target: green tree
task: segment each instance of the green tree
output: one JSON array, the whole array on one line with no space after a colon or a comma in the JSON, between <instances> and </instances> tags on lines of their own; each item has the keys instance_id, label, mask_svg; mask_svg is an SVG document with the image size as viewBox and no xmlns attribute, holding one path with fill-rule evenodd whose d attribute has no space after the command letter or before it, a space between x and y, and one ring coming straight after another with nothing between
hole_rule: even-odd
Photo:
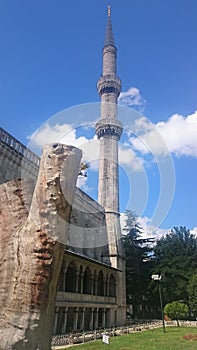
<instances>
[{"instance_id":1,"label":"green tree","mask_svg":"<svg viewBox=\"0 0 197 350\"><path fill-rule=\"evenodd\" d=\"M179 328L179 321L180 319L184 319L188 316L189 312L189 309L187 305L183 303L177 302L179 301L174 301L174 302L166 304L164 308L164 314L171 318L172 319L177 321L177 325Z\"/></svg>"},{"instance_id":2,"label":"green tree","mask_svg":"<svg viewBox=\"0 0 197 350\"><path fill-rule=\"evenodd\" d=\"M148 302L149 296L148 292L148 287L150 280L151 261L150 257L150 253L152 249L151 246L153 239L148 238L143 238L143 231L139 224L135 215L130 211L125 212L127 218L126 223L124 230L126 234L123 237L123 243L125 252L126 262L126 284L127 300L127 304L132 304L133 308L133 316L136 318L142 318L149 317L145 313L147 308L146 306Z\"/></svg>"},{"instance_id":3,"label":"green tree","mask_svg":"<svg viewBox=\"0 0 197 350\"><path fill-rule=\"evenodd\" d=\"M197 315L197 270L191 277L189 281L187 289L189 297L189 305L192 312L196 317Z\"/></svg>"},{"instance_id":4,"label":"green tree","mask_svg":"<svg viewBox=\"0 0 197 350\"><path fill-rule=\"evenodd\" d=\"M184 227L174 228L171 232L164 237L158 240L154 249L154 265L153 272L162 275L162 292L164 304L168 303L174 300L180 300L188 302L188 295L187 288L188 282L192 275L194 270L197 269L197 241L195 237Z\"/></svg>"}]
</instances>

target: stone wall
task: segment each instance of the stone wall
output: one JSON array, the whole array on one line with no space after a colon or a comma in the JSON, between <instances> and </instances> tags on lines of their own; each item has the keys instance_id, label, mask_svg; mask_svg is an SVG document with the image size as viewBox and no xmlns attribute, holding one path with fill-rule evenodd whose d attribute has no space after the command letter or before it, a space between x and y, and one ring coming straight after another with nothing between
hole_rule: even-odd
<instances>
[{"instance_id":1,"label":"stone wall","mask_svg":"<svg viewBox=\"0 0 197 350\"><path fill-rule=\"evenodd\" d=\"M93 259L110 264L109 257L108 241L106 229L106 225L104 209L96 202L89 196L79 189L77 189L75 195L71 216L71 223L69 233L69 240L68 245L73 251L86 256Z\"/></svg>"},{"instance_id":2,"label":"stone wall","mask_svg":"<svg viewBox=\"0 0 197 350\"><path fill-rule=\"evenodd\" d=\"M40 161L40 158L12 136L2 128L0 128L0 185L10 180L21 178L19 179L27 179L32 178L35 183L38 173L38 169Z\"/></svg>"}]
</instances>

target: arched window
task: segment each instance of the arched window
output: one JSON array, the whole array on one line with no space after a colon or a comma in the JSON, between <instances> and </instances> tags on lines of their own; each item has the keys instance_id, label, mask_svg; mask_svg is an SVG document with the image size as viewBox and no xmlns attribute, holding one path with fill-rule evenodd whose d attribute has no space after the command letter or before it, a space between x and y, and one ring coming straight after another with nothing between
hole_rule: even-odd
<instances>
[{"instance_id":1,"label":"arched window","mask_svg":"<svg viewBox=\"0 0 197 350\"><path fill-rule=\"evenodd\" d=\"M66 286L65 290L68 292L76 292L76 265L72 262L71 262L68 267L67 269L66 276Z\"/></svg>"},{"instance_id":2,"label":"arched window","mask_svg":"<svg viewBox=\"0 0 197 350\"><path fill-rule=\"evenodd\" d=\"M116 281L113 275L111 273L109 283L109 296L111 297L115 297L116 295Z\"/></svg>"},{"instance_id":3,"label":"arched window","mask_svg":"<svg viewBox=\"0 0 197 350\"><path fill-rule=\"evenodd\" d=\"M80 266L78 277L78 291L76 292L81 293L82 292L81 290L82 288L82 284L83 272L83 268L84 267Z\"/></svg>"},{"instance_id":4,"label":"arched window","mask_svg":"<svg viewBox=\"0 0 197 350\"><path fill-rule=\"evenodd\" d=\"M83 293L86 294L91 294L91 286L92 282L90 269L87 267L84 273L83 282Z\"/></svg>"},{"instance_id":5,"label":"arched window","mask_svg":"<svg viewBox=\"0 0 197 350\"><path fill-rule=\"evenodd\" d=\"M93 295L97 295L97 273L98 272L94 271L93 282Z\"/></svg>"},{"instance_id":6,"label":"arched window","mask_svg":"<svg viewBox=\"0 0 197 350\"><path fill-rule=\"evenodd\" d=\"M64 283L64 273L63 269L61 269L58 282L58 289L57 287L58 291L64 291L64 286L65 288Z\"/></svg>"},{"instance_id":7,"label":"arched window","mask_svg":"<svg viewBox=\"0 0 197 350\"><path fill-rule=\"evenodd\" d=\"M97 295L104 296L104 278L103 273L101 270L98 275L97 290Z\"/></svg>"}]
</instances>

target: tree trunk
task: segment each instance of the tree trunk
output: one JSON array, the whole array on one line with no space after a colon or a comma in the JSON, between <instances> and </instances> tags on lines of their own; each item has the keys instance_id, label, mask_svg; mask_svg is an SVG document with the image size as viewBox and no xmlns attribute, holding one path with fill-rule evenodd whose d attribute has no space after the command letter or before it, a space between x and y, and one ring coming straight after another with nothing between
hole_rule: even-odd
<instances>
[{"instance_id":1,"label":"tree trunk","mask_svg":"<svg viewBox=\"0 0 197 350\"><path fill-rule=\"evenodd\" d=\"M54 319L56 295L56 289L65 247L70 216L75 190L81 156L81 151L71 146L56 144L45 146L42 157L37 181L29 210L27 204L32 195L32 183L28 181L14 180L0 186L0 297L0 308L1 312L0 321L0 350L49 350Z\"/></svg>"}]
</instances>

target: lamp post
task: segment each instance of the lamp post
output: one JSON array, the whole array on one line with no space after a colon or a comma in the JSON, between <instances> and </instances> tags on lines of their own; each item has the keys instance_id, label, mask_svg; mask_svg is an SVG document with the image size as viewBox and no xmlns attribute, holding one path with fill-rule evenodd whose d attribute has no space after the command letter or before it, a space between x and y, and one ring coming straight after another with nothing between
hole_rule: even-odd
<instances>
[{"instance_id":1,"label":"lamp post","mask_svg":"<svg viewBox=\"0 0 197 350\"><path fill-rule=\"evenodd\" d=\"M159 291L160 302L161 312L162 317L163 329L164 334L166 330L165 329L165 323L164 319L163 306L162 300L161 285L160 283L161 279L161 275L157 274L153 274L151 277L154 281L158 281Z\"/></svg>"}]
</instances>

